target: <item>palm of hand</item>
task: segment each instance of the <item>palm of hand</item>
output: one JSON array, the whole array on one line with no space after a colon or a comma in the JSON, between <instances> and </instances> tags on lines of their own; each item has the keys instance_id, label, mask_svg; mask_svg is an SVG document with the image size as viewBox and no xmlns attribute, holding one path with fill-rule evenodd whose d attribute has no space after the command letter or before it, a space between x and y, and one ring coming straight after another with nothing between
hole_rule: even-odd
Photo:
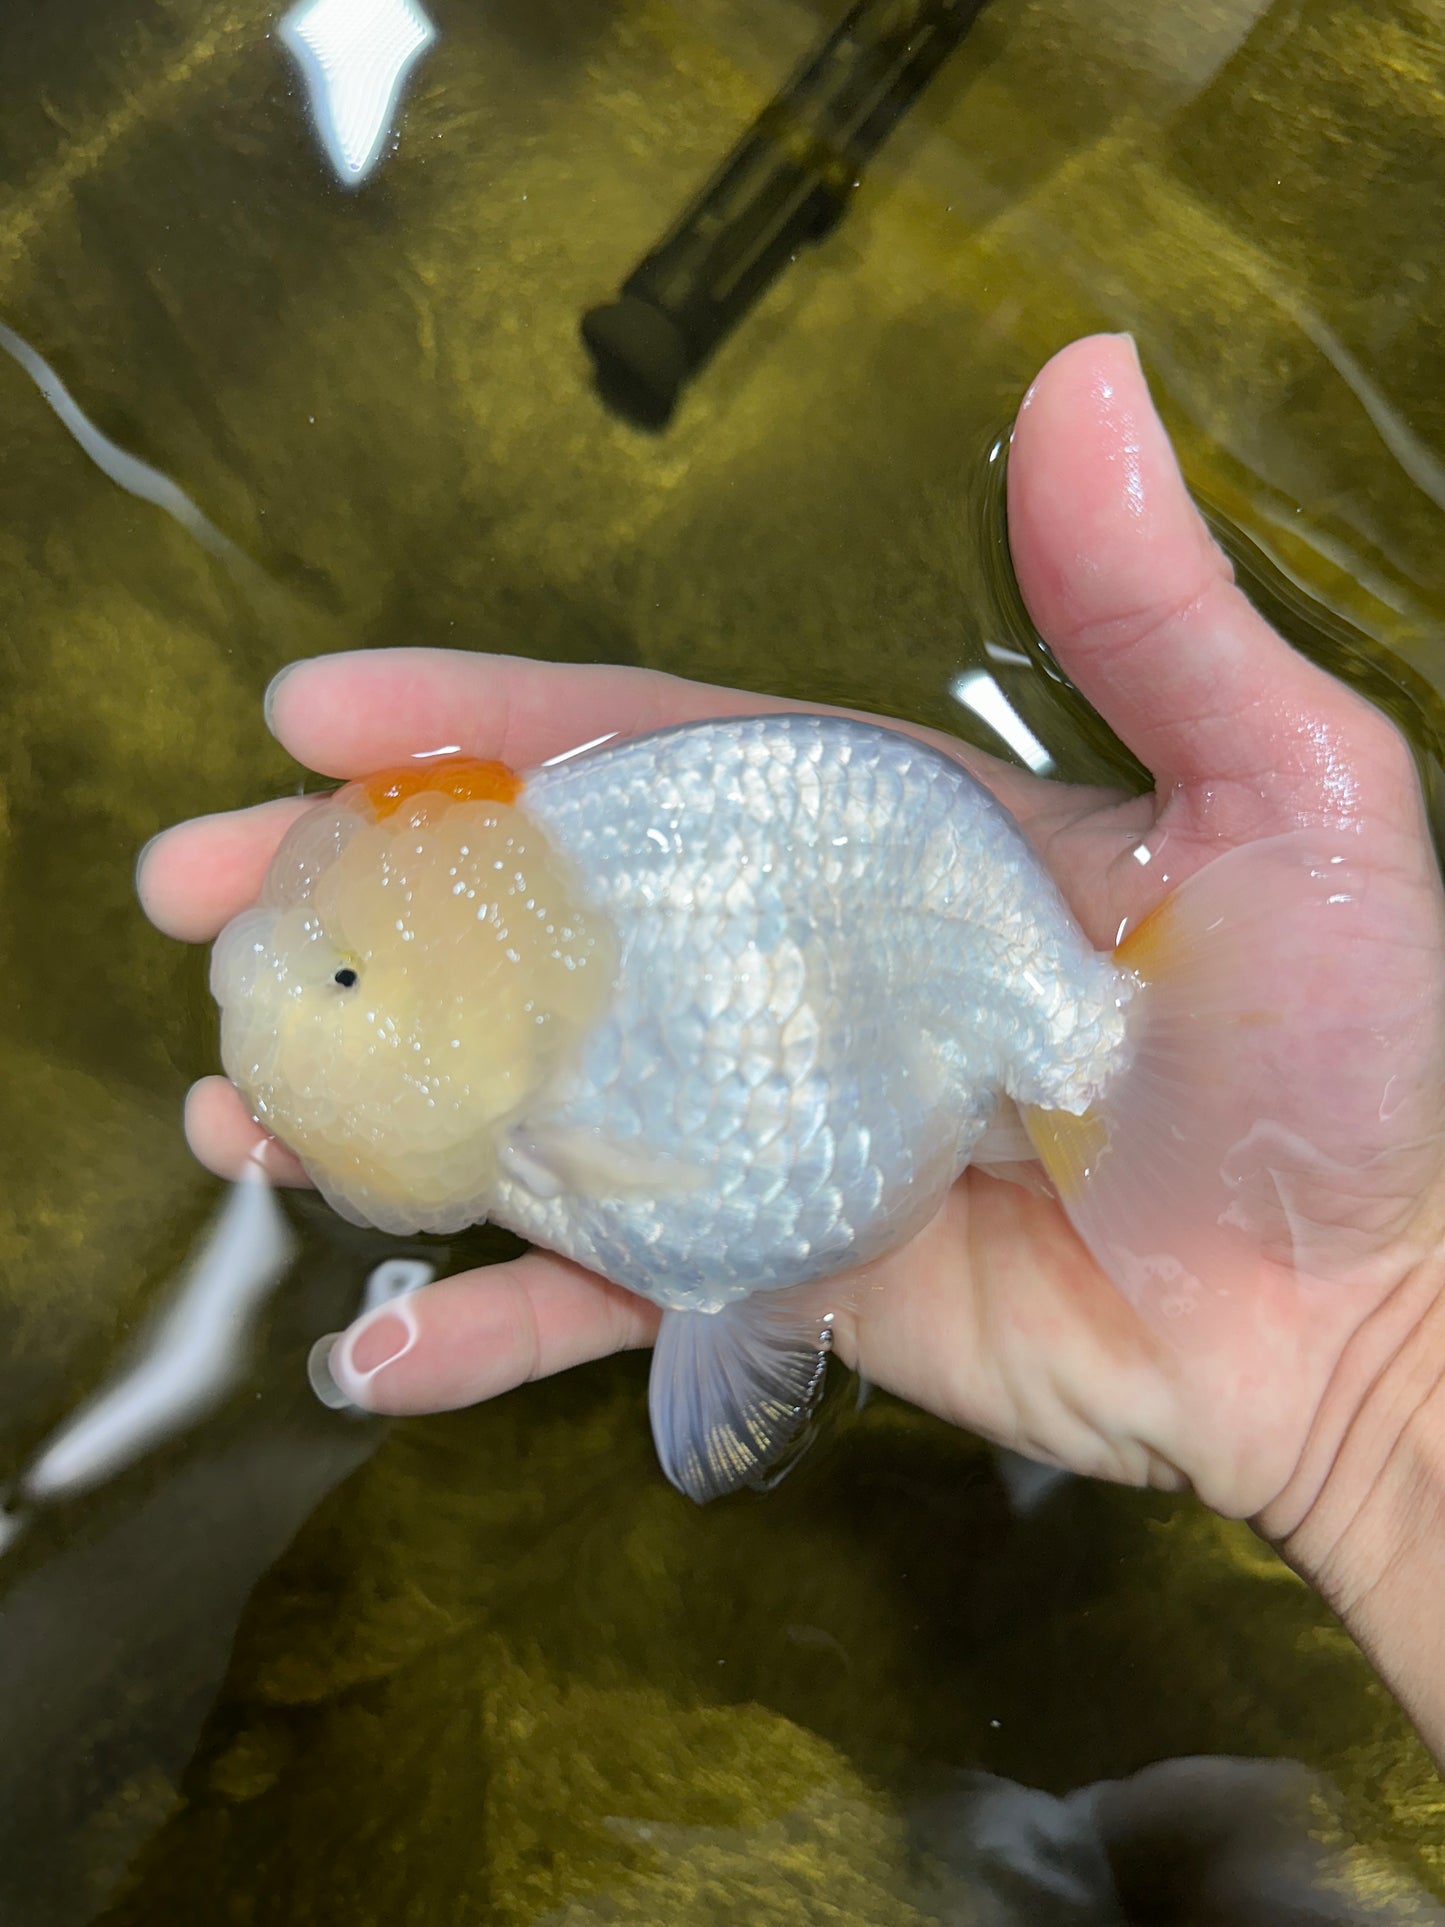
<instances>
[{"instance_id":1,"label":"palm of hand","mask_svg":"<svg viewBox=\"0 0 1445 1927\"><path fill-rule=\"evenodd\" d=\"M920 1237L849 1282L838 1332L839 1353L877 1383L1030 1454L1105 1477L1191 1485L1233 1514L1268 1513L1281 1532L1308 1502L1377 1359L1423 1309L1412 1300L1411 1239L1438 1235L1445 1125L1445 908L1409 753L1384 719L1290 651L1247 605L1192 510L1127 344L1103 338L1067 349L1043 372L1020 417L1010 475L1010 539L1032 615L1085 692L1157 776L1153 797L1068 789L969 757L1027 830L1094 941L1103 946L1220 850L1305 827L1346 836L1370 887L1369 925L1336 956L1300 959L1299 993L1286 1017L1300 1089L1336 1117L1336 1136L1376 1152L1382 1234L1354 1275L1319 1285L1264 1256L1215 1321L1207 1347L1174 1347L1104 1279L1053 1200L971 1171ZM321 659L290 676L275 697L273 726L300 761L337 775L361 774L470 725L465 747L524 767L587 737L768 704L635 671L549 669L520 662L419 651ZM412 1301L410 1344L388 1364L382 1313L356 1327L340 1350L342 1386L377 1410L420 1411L468 1403L612 1349L651 1342L658 1315L645 1303L544 1253L433 1286ZM183 826L151 848L140 880L154 920L176 935L205 939L248 901L296 805L288 803ZM193 1092L187 1126L198 1156L232 1175L261 1138L230 1086L211 1078ZM1382 1002L1400 1017L1384 1038L1371 1018ZM271 1146L272 1171L294 1181L295 1165Z\"/></svg>"},{"instance_id":2,"label":"palm of hand","mask_svg":"<svg viewBox=\"0 0 1445 1927\"><path fill-rule=\"evenodd\" d=\"M1308 1483L1307 1444L1325 1461L1377 1357L1421 1310L1402 1289L1412 1255L1438 1233L1445 1078L1445 918L1413 769L1395 734L1363 711L1349 719L1351 765L1358 785L1351 817L1360 868L1371 877L1366 938L1318 959L1299 958L1297 999L1283 1015L1302 1105L1318 1104L1333 1141L1366 1147L1373 1160L1366 1222L1379 1228L1365 1260L1322 1282L1265 1257L1214 1319L1208 1344L1174 1343L1156 1319L1141 1318L1098 1269L1054 1199L969 1171L923 1236L879 1265L854 1338L861 1370L919 1403L1038 1458L1125 1482L1191 1486L1219 1510L1243 1517L1277 1507L1282 1532L1307 1494L1284 1496L1298 1472ZM1031 810L1025 780L1015 779L1010 804L1033 836L1085 927L1101 945L1160 901L1162 881L1135 854L1171 852L1170 883L1189 876L1221 848L1207 813L1218 801L1193 787L1126 802L1040 784ZM1285 807L1266 792L1231 804L1230 844L1336 821L1323 779L1314 794L1305 780ZM1402 1299L1360 1357L1351 1357L1351 1341L1399 1291ZM1387 1035L1372 1030L1383 1007L1404 1014ZM1355 1040L1355 1061L1347 1063L1341 1037ZM1326 1392L1338 1374L1337 1398L1326 1413Z\"/></svg>"}]
</instances>

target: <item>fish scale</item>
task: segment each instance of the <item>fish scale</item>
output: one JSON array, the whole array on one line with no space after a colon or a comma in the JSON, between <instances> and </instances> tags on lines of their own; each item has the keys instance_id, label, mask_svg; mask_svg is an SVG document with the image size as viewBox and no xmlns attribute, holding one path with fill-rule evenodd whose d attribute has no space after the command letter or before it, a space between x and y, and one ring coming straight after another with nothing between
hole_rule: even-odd
<instances>
[{"instance_id":1,"label":"fish scale","mask_svg":"<svg viewBox=\"0 0 1445 1927\"><path fill-rule=\"evenodd\" d=\"M1000 1096L1079 1110L1117 1060L1123 1034L1120 973L1088 946L1012 820L953 760L896 732L843 719L785 714L694 725L616 744L529 775L523 808L574 867L585 901L608 919L620 943L619 989L563 1083L513 1129L520 1142L609 1145L646 1177L589 1194L584 1181L548 1196L504 1173L493 1217L673 1309L703 1310L865 1262L925 1220L980 1138Z\"/></svg>"}]
</instances>

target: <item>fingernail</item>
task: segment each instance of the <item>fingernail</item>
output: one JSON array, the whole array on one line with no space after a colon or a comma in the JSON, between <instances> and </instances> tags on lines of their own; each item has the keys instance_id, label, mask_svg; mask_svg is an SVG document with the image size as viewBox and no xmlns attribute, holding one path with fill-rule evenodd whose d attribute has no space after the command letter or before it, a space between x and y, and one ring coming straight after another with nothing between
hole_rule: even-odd
<instances>
[{"instance_id":1,"label":"fingernail","mask_svg":"<svg viewBox=\"0 0 1445 1927\"><path fill-rule=\"evenodd\" d=\"M1127 345L1136 365L1142 369L1142 365L1137 340L1132 332L1126 330L1117 332L1115 338Z\"/></svg>"},{"instance_id":2,"label":"fingernail","mask_svg":"<svg viewBox=\"0 0 1445 1927\"><path fill-rule=\"evenodd\" d=\"M315 1342L307 1356L307 1374L312 1390L323 1405L332 1410L357 1410L337 1384L331 1372L331 1356L342 1333L330 1333L324 1335Z\"/></svg>"},{"instance_id":3,"label":"fingernail","mask_svg":"<svg viewBox=\"0 0 1445 1927\"><path fill-rule=\"evenodd\" d=\"M307 1369L319 1398L338 1409L329 1393L333 1393L343 1402L365 1409L373 1409L368 1390L375 1377L414 1347L420 1332L411 1306L405 1298L385 1303L356 1322L347 1332L314 1345Z\"/></svg>"},{"instance_id":4,"label":"fingernail","mask_svg":"<svg viewBox=\"0 0 1445 1927\"><path fill-rule=\"evenodd\" d=\"M168 831L162 830L153 834L142 846L136 857L133 872L133 886L138 897L141 893L141 875L148 856L153 848Z\"/></svg>"},{"instance_id":5,"label":"fingernail","mask_svg":"<svg viewBox=\"0 0 1445 1927\"><path fill-rule=\"evenodd\" d=\"M274 735L276 734L275 719L275 705L279 690L286 679L309 659L302 658L284 666L274 675L268 685L263 698L263 716L266 727Z\"/></svg>"}]
</instances>

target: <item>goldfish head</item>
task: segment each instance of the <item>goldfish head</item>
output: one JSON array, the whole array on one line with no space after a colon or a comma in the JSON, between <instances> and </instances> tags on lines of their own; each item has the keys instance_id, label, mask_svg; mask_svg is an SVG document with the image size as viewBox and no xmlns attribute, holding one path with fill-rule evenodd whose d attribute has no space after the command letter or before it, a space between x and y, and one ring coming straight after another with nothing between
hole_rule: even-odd
<instances>
[{"instance_id":1,"label":"goldfish head","mask_svg":"<svg viewBox=\"0 0 1445 1927\"><path fill-rule=\"evenodd\" d=\"M211 985L222 1014L223 1066L264 1128L294 1151L329 1201L345 1216L389 1231L452 1230L486 1216L505 1133L516 1118L559 1075L611 991L615 950L607 923L585 907L574 876L512 799L520 786L457 780L455 765L421 787L409 771L350 784L309 811L286 836L267 872L260 905L229 923L212 952Z\"/></svg>"}]
</instances>

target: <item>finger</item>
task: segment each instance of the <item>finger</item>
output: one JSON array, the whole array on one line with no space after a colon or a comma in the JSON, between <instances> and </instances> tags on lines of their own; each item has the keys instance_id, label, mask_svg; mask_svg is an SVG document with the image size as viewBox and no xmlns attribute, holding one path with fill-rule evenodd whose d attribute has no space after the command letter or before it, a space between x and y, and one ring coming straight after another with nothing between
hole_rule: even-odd
<instances>
[{"instance_id":1,"label":"finger","mask_svg":"<svg viewBox=\"0 0 1445 1927\"><path fill-rule=\"evenodd\" d=\"M1132 341L1110 335L1073 343L1048 362L1020 408L1009 465L1009 528L1019 582L1031 614L1071 677L1160 781L1160 787L1208 786L1215 833L1231 834L1230 810L1243 814L1245 832L1331 813L1325 779L1340 747L1321 738L1358 721L1361 706L1347 690L1296 653L1252 608L1192 503L1163 426L1153 407Z\"/></svg>"},{"instance_id":2,"label":"finger","mask_svg":"<svg viewBox=\"0 0 1445 1927\"><path fill-rule=\"evenodd\" d=\"M622 1350L651 1345L662 1314L646 1301L566 1261L534 1251L517 1260L445 1280L379 1306L312 1355L313 1382L326 1398L328 1377L343 1401L370 1411L399 1414L449 1410L486 1400L522 1384Z\"/></svg>"},{"instance_id":3,"label":"finger","mask_svg":"<svg viewBox=\"0 0 1445 1927\"><path fill-rule=\"evenodd\" d=\"M267 865L284 833L314 799L296 797L267 802L248 809L193 819L157 834L142 850L136 864L136 890L145 914L164 934L192 942L212 940L232 915L256 902Z\"/></svg>"},{"instance_id":4,"label":"finger","mask_svg":"<svg viewBox=\"0 0 1445 1927\"><path fill-rule=\"evenodd\" d=\"M629 736L684 719L762 711L788 706L770 699L627 667L539 663L515 657L421 648L344 653L302 660L281 671L266 693L267 724L289 752L306 766L337 777L363 774L421 753L454 748L526 769L563 750L609 734Z\"/></svg>"},{"instance_id":5,"label":"finger","mask_svg":"<svg viewBox=\"0 0 1445 1927\"><path fill-rule=\"evenodd\" d=\"M817 713L856 715L860 712L751 693L627 667L541 663L513 657L431 649L392 649L342 653L295 662L274 679L266 698L267 722L289 753L309 767L341 778L364 774L423 752L454 748L525 770L567 750L611 736L628 737L683 721L805 709ZM900 721L892 725L957 757L1023 821L1054 798L1057 788L946 733Z\"/></svg>"},{"instance_id":6,"label":"finger","mask_svg":"<svg viewBox=\"0 0 1445 1927\"><path fill-rule=\"evenodd\" d=\"M307 1189L311 1184L295 1155L264 1131L247 1110L235 1088L225 1077L209 1076L194 1084L186 1097L184 1123L188 1144L199 1162L216 1175L233 1182L240 1177L245 1167L256 1161L272 1183Z\"/></svg>"}]
</instances>

